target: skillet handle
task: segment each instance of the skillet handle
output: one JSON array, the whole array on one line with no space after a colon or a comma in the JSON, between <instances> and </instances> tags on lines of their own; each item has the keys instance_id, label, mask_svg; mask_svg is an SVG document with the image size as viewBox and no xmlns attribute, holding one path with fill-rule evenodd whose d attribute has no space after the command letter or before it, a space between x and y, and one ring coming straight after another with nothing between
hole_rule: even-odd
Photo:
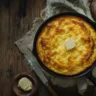
<instances>
[{"instance_id":1,"label":"skillet handle","mask_svg":"<svg viewBox=\"0 0 96 96\"><path fill-rule=\"evenodd\" d=\"M91 82L92 80L92 82L96 87L96 67L94 67L93 70L92 70L85 75L88 77Z\"/></svg>"}]
</instances>

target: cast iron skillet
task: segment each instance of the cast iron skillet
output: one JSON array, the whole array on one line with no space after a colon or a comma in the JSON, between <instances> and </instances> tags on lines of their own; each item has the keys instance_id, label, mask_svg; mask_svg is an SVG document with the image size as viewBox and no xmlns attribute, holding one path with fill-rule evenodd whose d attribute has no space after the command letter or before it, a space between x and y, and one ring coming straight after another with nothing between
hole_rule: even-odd
<instances>
[{"instance_id":1,"label":"cast iron skillet","mask_svg":"<svg viewBox=\"0 0 96 96\"><path fill-rule=\"evenodd\" d=\"M82 18L87 22L96 30L96 23L92 21L88 18L85 16L78 13L74 13L68 12L66 13L61 13L56 15L49 18L44 22L43 23L39 28L34 38L33 46L33 50L32 51L37 60L43 69L45 70L50 74L57 77L62 78L77 78L83 76L87 76L96 86L96 79L92 74L92 70L95 66L96 65L96 61L91 65L93 66L91 66L82 72L78 74L69 76L67 75L61 75L52 71L49 69L43 64L42 63L39 58L36 50L36 42L39 35L39 34L44 26L49 22L55 18L62 16L68 16L66 15L70 16L68 15L75 16Z\"/></svg>"}]
</instances>

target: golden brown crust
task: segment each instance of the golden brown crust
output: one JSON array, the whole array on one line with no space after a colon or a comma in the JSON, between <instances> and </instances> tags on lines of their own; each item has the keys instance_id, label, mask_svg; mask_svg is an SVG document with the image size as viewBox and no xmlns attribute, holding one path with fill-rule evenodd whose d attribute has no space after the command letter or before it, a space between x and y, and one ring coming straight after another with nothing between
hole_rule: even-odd
<instances>
[{"instance_id":1,"label":"golden brown crust","mask_svg":"<svg viewBox=\"0 0 96 96\"><path fill-rule=\"evenodd\" d=\"M90 67L95 60L96 54L96 45L94 41L96 40L96 34L94 29L86 22L82 19L78 17L72 16L63 16L61 17L55 18L55 19L51 21L44 27L40 33L40 34L37 40L36 47L38 55L43 64L48 68L53 71L59 74L66 75L74 75L79 73L83 71L87 68ZM67 51L64 45L65 41L70 38L73 38L76 44L76 47L74 49Z\"/></svg>"}]
</instances>

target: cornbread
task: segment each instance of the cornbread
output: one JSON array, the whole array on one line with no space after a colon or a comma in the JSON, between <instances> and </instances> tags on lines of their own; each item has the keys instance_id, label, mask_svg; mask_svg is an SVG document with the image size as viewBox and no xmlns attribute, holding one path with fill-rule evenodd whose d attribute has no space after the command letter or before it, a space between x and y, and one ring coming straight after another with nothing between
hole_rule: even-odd
<instances>
[{"instance_id":1,"label":"cornbread","mask_svg":"<svg viewBox=\"0 0 96 96\"><path fill-rule=\"evenodd\" d=\"M57 17L47 23L42 29L37 39L36 44L36 48L39 58L44 65L50 70L56 73L64 75L74 75L79 73L83 71L92 65L96 58L96 34L94 29L91 25L81 18L80 17L72 16L60 16L62 17ZM66 41L67 40L69 39L72 38L76 44L75 47L70 50L66 50L66 46L64 45Z\"/></svg>"}]
</instances>

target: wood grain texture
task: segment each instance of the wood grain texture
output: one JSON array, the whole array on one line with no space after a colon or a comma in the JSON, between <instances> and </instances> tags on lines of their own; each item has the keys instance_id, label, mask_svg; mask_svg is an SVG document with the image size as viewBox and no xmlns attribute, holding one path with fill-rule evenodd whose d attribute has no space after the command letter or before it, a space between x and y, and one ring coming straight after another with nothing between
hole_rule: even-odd
<instances>
[{"instance_id":1,"label":"wood grain texture","mask_svg":"<svg viewBox=\"0 0 96 96\"><path fill-rule=\"evenodd\" d=\"M0 0L0 96L15 96L12 91L12 87L13 77L19 73L24 72L32 72L26 63L28 62L24 59L23 53L22 55L21 53L18 49L14 44L14 40L15 41L21 38L27 31L31 29L32 25L32 21L36 18L34 17L40 16L40 10L44 8L46 4L46 0L23 0L24 1L26 1L26 5L25 14L22 15L22 11L20 6L21 6L20 2L22 2L22 0L5 0ZM61 95L58 96L71 96L69 95L79 96L76 92L77 89L75 88L74 90L68 89L62 89L58 88L57 87L56 92ZM96 96L96 92L91 87L91 91L89 87L89 91L86 93L85 92L85 96ZM54 90L56 88L55 86ZM36 96L38 96L37 94ZM58 91L60 92L57 92ZM65 95L62 95L63 94Z\"/></svg>"},{"instance_id":2,"label":"wood grain texture","mask_svg":"<svg viewBox=\"0 0 96 96\"><path fill-rule=\"evenodd\" d=\"M23 72L29 72L31 71L29 67L27 66L26 61L24 58L23 54L21 54L17 47L14 45L14 41L15 41L21 38L27 31L31 29L32 25L32 21L33 21L35 17L39 16L40 12L40 10L44 8L45 0L27 0L26 7L26 12L25 16L21 17L19 15L20 0L1 0L0 3L0 96L14 96L12 90L12 85L13 77L17 74Z\"/></svg>"}]
</instances>

